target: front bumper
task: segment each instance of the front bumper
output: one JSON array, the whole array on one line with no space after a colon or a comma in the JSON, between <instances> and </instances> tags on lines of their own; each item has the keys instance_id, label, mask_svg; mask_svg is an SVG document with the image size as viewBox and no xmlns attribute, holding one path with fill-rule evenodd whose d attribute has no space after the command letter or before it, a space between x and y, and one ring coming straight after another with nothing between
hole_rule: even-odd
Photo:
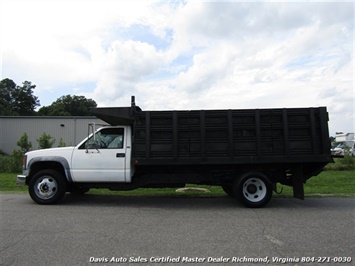
<instances>
[{"instance_id":1,"label":"front bumper","mask_svg":"<svg viewBox=\"0 0 355 266\"><path fill-rule=\"evenodd\" d=\"M16 183L19 185L26 185L26 176L24 175L17 175L16 178Z\"/></svg>"}]
</instances>

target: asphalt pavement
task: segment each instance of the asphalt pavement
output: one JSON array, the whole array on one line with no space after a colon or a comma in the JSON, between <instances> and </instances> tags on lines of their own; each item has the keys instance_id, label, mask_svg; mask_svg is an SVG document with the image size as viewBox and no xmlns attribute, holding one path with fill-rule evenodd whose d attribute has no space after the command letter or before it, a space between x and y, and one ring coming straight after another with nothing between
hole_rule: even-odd
<instances>
[{"instance_id":1,"label":"asphalt pavement","mask_svg":"<svg viewBox=\"0 0 355 266\"><path fill-rule=\"evenodd\" d=\"M43 206L34 203L27 194L0 194L0 265L164 265L289 265L355 265L355 198L307 198L303 201L291 198L273 198L267 207L260 209L247 209L229 197L149 197L90 195L75 196L67 195L59 205Z\"/></svg>"}]
</instances>

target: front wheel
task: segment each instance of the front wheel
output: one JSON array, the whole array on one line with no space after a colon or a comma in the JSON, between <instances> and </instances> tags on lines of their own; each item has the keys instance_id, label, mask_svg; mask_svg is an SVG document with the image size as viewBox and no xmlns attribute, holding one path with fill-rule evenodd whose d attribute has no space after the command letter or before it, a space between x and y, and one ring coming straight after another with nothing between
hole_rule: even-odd
<instances>
[{"instance_id":1,"label":"front wheel","mask_svg":"<svg viewBox=\"0 0 355 266\"><path fill-rule=\"evenodd\" d=\"M67 184L65 179L63 175L56 171L48 169L49 170L44 170L40 171L36 174L32 178L29 183L29 193L31 197L36 203L45 205L54 204L61 200L66 192L66 188Z\"/></svg>"},{"instance_id":2,"label":"front wheel","mask_svg":"<svg viewBox=\"0 0 355 266\"><path fill-rule=\"evenodd\" d=\"M256 172L251 172L244 175L234 183L234 187L233 188L234 194L245 206L253 208L259 208L265 206L270 200L272 196L272 186L269 180L264 174Z\"/></svg>"}]
</instances>

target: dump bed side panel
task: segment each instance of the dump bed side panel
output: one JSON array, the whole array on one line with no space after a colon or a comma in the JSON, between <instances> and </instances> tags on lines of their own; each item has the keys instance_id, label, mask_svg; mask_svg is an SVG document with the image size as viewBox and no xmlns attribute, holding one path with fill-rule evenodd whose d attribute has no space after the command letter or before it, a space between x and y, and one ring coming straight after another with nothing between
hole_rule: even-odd
<instances>
[{"instance_id":1,"label":"dump bed side panel","mask_svg":"<svg viewBox=\"0 0 355 266\"><path fill-rule=\"evenodd\" d=\"M212 110L190 111L141 111L136 113L136 118L134 132L133 161L138 165L177 164L232 164L255 163L288 163L311 162L331 162L328 126L328 115L325 107L318 108L253 109L241 110Z\"/></svg>"}]
</instances>

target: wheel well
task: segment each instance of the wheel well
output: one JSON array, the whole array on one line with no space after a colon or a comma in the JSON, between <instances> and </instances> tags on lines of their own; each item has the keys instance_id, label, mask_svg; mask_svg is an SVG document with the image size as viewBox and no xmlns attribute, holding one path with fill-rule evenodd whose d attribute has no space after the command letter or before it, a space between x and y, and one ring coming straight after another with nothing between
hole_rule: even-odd
<instances>
[{"instance_id":1,"label":"wheel well","mask_svg":"<svg viewBox=\"0 0 355 266\"><path fill-rule=\"evenodd\" d=\"M63 165L61 163L54 161L42 161L40 162L32 163L29 175L29 178L26 179L26 184L28 184L33 176L37 173L42 170L49 169L54 170L60 173L64 176L66 177L66 173L65 173Z\"/></svg>"},{"instance_id":2,"label":"wheel well","mask_svg":"<svg viewBox=\"0 0 355 266\"><path fill-rule=\"evenodd\" d=\"M222 182L220 183L223 185L230 185L237 180L238 180L245 175L249 173L257 174L261 174L265 176L267 180L271 183L275 183L280 170L276 169L256 168L244 168L230 174L222 176L220 178Z\"/></svg>"}]
</instances>

